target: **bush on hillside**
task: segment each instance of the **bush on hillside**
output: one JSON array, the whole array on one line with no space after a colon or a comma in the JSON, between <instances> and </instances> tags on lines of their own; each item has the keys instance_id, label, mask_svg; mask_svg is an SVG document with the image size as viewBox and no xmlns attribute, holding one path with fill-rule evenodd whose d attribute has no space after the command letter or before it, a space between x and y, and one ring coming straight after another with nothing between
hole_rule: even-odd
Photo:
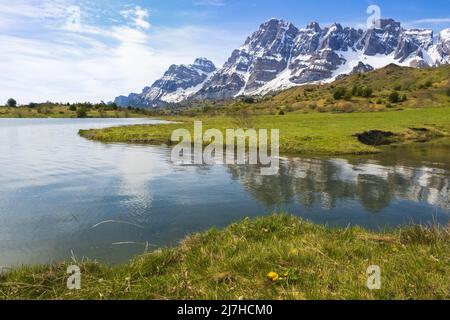
<instances>
[{"instance_id":1,"label":"bush on hillside","mask_svg":"<svg viewBox=\"0 0 450 320\"><path fill-rule=\"evenodd\" d=\"M392 103L398 103L400 100L400 96L398 92L395 91L393 92L389 95L388 100Z\"/></svg>"}]
</instances>

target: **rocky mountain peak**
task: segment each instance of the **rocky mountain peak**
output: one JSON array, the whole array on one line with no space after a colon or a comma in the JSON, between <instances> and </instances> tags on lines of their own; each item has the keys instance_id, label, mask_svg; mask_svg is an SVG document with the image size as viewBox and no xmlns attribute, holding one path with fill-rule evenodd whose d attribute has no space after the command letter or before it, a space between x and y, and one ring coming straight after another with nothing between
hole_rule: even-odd
<instances>
[{"instance_id":1,"label":"rocky mountain peak","mask_svg":"<svg viewBox=\"0 0 450 320\"><path fill-rule=\"evenodd\" d=\"M401 23L396 21L393 19L380 19L379 22L380 29L383 30L393 32L398 32L401 28Z\"/></svg>"},{"instance_id":2,"label":"rocky mountain peak","mask_svg":"<svg viewBox=\"0 0 450 320\"><path fill-rule=\"evenodd\" d=\"M306 29L313 30L315 32L321 32L322 30L319 24L320 23L314 22L309 23L306 27Z\"/></svg>"},{"instance_id":3,"label":"rocky mountain peak","mask_svg":"<svg viewBox=\"0 0 450 320\"><path fill-rule=\"evenodd\" d=\"M325 30L325 34L322 43L322 49L331 49L337 51L346 51L350 48L353 48L355 44L361 36L362 32L358 30L351 28L343 28L341 24L336 23L331 26Z\"/></svg>"},{"instance_id":4,"label":"rocky mountain peak","mask_svg":"<svg viewBox=\"0 0 450 320\"><path fill-rule=\"evenodd\" d=\"M257 31L250 36L245 43L244 46L247 46L249 50L255 49L272 47L275 45L279 45L285 36L289 37L293 39L298 34L298 30L292 23L288 23L282 20L273 18L266 22L261 25Z\"/></svg>"},{"instance_id":5,"label":"rocky mountain peak","mask_svg":"<svg viewBox=\"0 0 450 320\"><path fill-rule=\"evenodd\" d=\"M399 38L402 30L401 28L401 24L392 19L381 19L379 22L379 28L373 28L366 30L361 39L359 43L357 48L363 51L367 55L373 56L374 55L381 54L388 55L395 51L399 43Z\"/></svg>"},{"instance_id":6,"label":"rocky mountain peak","mask_svg":"<svg viewBox=\"0 0 450 320\"><path fill-rule=\"evenodd\" d=\"M216 69L216 67L212 61L206 58L202 57L203 58L197 58L194 62L192 66L202 71L210 73L215 71Z\"/></svg>"}]
</instances>

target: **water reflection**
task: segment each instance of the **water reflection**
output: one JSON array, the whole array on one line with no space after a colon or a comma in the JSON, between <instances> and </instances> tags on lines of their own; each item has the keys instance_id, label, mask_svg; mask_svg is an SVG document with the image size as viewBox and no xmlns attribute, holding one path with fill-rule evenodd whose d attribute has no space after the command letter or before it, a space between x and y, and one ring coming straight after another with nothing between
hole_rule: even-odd
<instances>
[{"instance_id":1,"label":"water reflection","mask_svg":"<svg viewBox=\"0 0 450 320\"><path fill-rule=\"evenodd\" d=\"M405 200L424 203L449 210L449 177L447 172L443 169L422 166L418 167L409 167L401 165L389 166L380 165L378 161L368 160L353 161L346 159L284 159L281 163L280 175L273 177L261 176L257 167L230 166L229 169L233 179L238 179L254 197L267 206L273 206L285 203L297 202L305 208L311 208L318 206L325 210L332 210L337 207L340 200L357 200L368 212L377 213L389 206L394 201Z\"/></svg>"}]
</instances>

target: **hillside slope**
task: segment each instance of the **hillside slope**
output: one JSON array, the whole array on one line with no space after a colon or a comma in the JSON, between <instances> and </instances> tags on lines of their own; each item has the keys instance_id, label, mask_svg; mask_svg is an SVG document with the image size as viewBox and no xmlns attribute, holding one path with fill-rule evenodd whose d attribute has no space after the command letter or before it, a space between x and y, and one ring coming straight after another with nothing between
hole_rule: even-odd
<instances>
[{"instance_id":1,"label":"hillside slope","mask_svg":"<svg viewBox=\"0 0 450 320\"><path fill-rule=\"evenodd\" d=\"M450 66L446 65L436 68L419 69L389 65L387 67L364 74L355 74L345 77L330 84L305 86L292 88L261 101L259 107L265 108L284 107L292 111L316 108L320 111L334 111L348 112L361 110L368 111L374 111L397 107L425 107L450 105Z\"/></svg>"}]
</instances>

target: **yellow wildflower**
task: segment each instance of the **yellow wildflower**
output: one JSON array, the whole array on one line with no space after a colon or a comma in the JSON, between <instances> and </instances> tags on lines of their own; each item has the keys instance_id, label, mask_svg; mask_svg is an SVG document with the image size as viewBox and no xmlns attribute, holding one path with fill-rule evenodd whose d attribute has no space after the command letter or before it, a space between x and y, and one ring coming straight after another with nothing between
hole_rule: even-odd
<instances>
[{"instance_id":1,"label":"yellow wildflower","mask_svg":"<svg viewBox=\"0 0 450 320\"><path fill-rule=\"evenodd\" d=\"M268 273L267 277L271 279L272 282L274 282L278 281L280 277L279 276L276 272L272 272Z\"/></svg>"}]
</instances>

